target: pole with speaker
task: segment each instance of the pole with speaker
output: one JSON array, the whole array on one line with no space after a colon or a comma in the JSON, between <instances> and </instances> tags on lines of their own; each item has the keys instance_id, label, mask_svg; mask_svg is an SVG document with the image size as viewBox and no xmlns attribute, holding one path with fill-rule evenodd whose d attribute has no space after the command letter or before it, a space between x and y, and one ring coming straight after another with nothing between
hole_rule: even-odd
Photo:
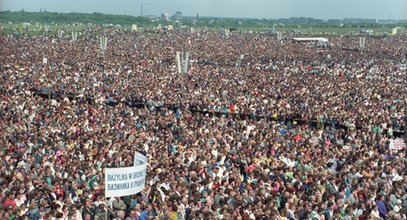
<instances>
[{"instance_id":1,"label":"pole with speaker","mask_svg":"<svg viewBox=\"0 0 407 220\"><path fill-rule=\"evenodd\" d=\"M180 74L186 74L188 72L188 68L190 56L190 52L188 51L182 51L184 52L177 51L176 54L176 58L175 56L177 71Z\"/></svg>"},{"instance_id":2,"label":"pole with speaker","mask_svg":"<svg viewBox=\"0 0 407 220\"><path fill-rule=\"evenodd\" d=\"M62 30L58 30L57 34L58 38L62 38L63 36L63 31Z\"/></svg>"},{"instance_id":3,"label":"pole with speaker","mask_svg":"<svg viewBox=\"0 0 407 220\"><path fill-rule=\"evenodd\" d=\"M277 32L277 40L280 41L283 39L283 35L282 32Z\"/></svg>"},{"instance_id":4,"label":"pole with speaker","mask_svg":"<svg viewBox=\"0 0 407 220\"><path fill-rule=\"evenodd\" d=\"M360 49L364 49L365 48L366 38L367 37L359 37L359 45Z\"/></svg>"},{"instance_id":5,"label":"pole with speaker","mask_svg":"<svg viewBox=\"0 0 407 220\"><path fill-rule=\"evenodd\" d=\"M72 41L76 41L77 39L77 34L79 33L72 31L71 36L72 34Z\"/></svg>"},{"instance_id":6,"label":"pole with speaker","mask_svg":"<svg viewBox=\"0 0 407 220\"><path fill-rule=\"evenodd\" d=\"M100 49L103 53L104 55L107 48L107 44L108 38L105 36L103 36L99 38L99 43Z\"/></svg>"}]
</instances>

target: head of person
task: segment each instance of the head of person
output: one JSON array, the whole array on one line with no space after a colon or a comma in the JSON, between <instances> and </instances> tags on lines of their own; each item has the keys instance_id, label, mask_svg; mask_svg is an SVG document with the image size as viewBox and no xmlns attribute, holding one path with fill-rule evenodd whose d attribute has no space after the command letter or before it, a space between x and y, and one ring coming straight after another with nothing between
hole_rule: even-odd
<instances>
[{"instance_id":1,"label":"head of person","mask_svg":"<svg viewBox=\"0 0 407 220\"><path fill-rule=\"evenodd\" d=\"M123 210L119 210L119 212L118 210L116 216L120 219L124 219L125 217L125 212Z\"/></svg>"}]
</instances>

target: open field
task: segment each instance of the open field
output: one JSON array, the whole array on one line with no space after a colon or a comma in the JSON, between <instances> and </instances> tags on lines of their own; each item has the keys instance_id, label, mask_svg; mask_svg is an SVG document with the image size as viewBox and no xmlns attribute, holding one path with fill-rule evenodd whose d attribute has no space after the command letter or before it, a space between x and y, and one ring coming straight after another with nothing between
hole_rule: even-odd
<instances>
[{"instance_id":1,"label":"open field","mask_svg":"<svg viewBox=\"0 0 407 220\"><path fill-rule=\"evenodd\" d=\"M2 34L8 35L12 34L23 35L57 35L58 30L61 30L68 34L72 31L76 31L80 32L90 28L95 28L96 25L80 25L58 24L38 24L25 25L21 23L19 24L1 24L2 30ZM286 27L280 26L275 28L275 31L308 35L324 35L328 34L330 35L357 34L367 30L371 31L371 35L382 35L391 34L393 28L384 26L365 29L354 27L345 26L343 27L334 26L320 27L311 27L313 26L303 27L299 26L295 27ZM254 27L250 28L245 27L239 28L234 28L238 31L250 32L272 32L271 28ZM118 25L106 25L105 28L107 27L115 29L123 29L130 30L131 26L127 25L120 26ZM193 27L197 30L212 30L214 31L223 29L224 28L204 27ZM157 24L144 27L144 29L152 30L158 26ZM48 26L49 31L45 31L47 26ZM186 29L190 27L182 26Z\"/></svg>"}]
</instances>

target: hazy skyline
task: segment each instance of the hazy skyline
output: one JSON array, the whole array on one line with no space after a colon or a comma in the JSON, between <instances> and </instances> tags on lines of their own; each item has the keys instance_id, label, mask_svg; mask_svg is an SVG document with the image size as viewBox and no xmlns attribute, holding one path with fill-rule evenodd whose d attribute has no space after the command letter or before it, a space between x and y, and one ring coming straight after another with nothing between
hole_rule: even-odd
<instances>
[{"instance_id":1,"label":"hazy skyline","mask_svg":"<svg viewBox=\"0 0 407 220\"><path fill-rule=\"evenodd\" d=\"M171 15L180 10L185 16L194 16L198 13L202 16L231 17L266 18L310 17L326 19L351 18L397 19L407 19L407 0L390 0L386 1L380 0L280 0L115 0L113 1L99 0L0 0L0 10L5 10L18 11L23 9L27 11L40 11L41 8L51 12L80 12L87 13L98 12L112 14L123 14L136 16L140 16L140 7L143 3L143 15L159 15L165 11Z\"/></svg>"}]
</instances>

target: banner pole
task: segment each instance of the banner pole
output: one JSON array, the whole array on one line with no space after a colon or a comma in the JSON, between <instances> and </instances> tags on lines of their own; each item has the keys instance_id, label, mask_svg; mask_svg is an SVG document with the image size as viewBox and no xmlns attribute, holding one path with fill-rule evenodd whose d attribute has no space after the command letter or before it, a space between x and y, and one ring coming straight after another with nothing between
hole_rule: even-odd
<instances>
[{"instance_id":1,"label":"banner pole","mask_svg":"<svg viewBox=\"0 0 407 220\"><path fill-rule=\"evenodd\" d=\"M106 201L105 202L105 210L106 208L105 213L105 220L108 220L108 209ZM105 199L106 199L106 198L105 197Z\"/></svg>"}]
</instances>

